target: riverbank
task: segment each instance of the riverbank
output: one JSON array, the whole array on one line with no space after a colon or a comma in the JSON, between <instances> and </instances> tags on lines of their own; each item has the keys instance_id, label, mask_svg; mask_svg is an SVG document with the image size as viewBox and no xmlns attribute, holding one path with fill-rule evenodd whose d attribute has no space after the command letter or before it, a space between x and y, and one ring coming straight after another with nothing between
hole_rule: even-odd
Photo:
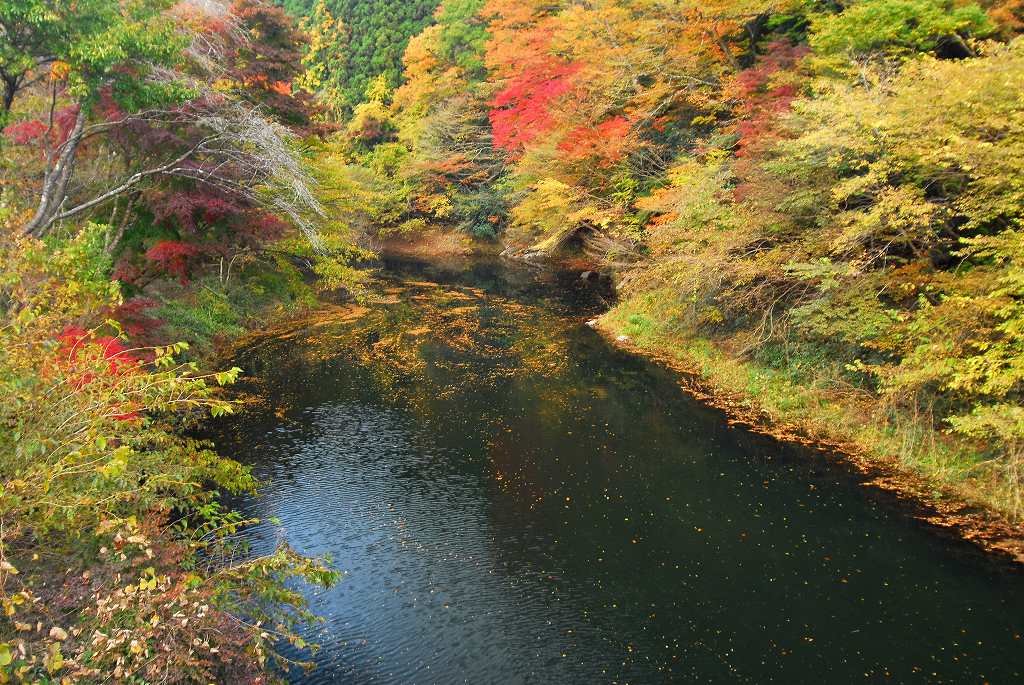
<instances>
[{"instance_id":1,"label":"riverbank","mask_svg":"<svg viewBox=\"0 0 1024 685\"><path fill-rule=\"evenodd\" d=\"M880 405L880 400L862 389L808 385L782 370L760 366L707 339L689 338L658 323L658 307L641 297L608 304L608 312L594 320L597 328L611 343L673 369L685 391L728 414L731 421L775 438L837 455L870 479L865 485L898 498L913 517L935 528L941 534L966 541L1024 567L1024 526L1008 509L1013 497L999 471L988 468L992 464L977 456L980 447L932 427L924 418L905 415ZM425 242L399 241L387 244L382 256L447 264L452 268L466 268L486 252L477 244L442 234ZM549 268L598 275L595 263L565 257L548 262Z\"/></svg>"},{"instance_id":2,"label":"riverbank","mask_svg":"<svg viewBox=\"0 0 1024 685\"><path fill-rule=\"evenodd\" d=\"M938 532L968 541L1019 566L1024 566L1024 527L1007 513L1005 485L979 468L979 460L970 456L969 447L908 416L902 422L878 418L881 411L876 399L865 393L800 385L778 370L758 366L705 339L690 338L653 324L648 310L635 301L624 300L590 323L612 343L676 371L684 391L725 412L732 423L789 442L838 455L870 479L864 485L900 498L914 517L935 528Z\"/></svg>"}]
</instances>

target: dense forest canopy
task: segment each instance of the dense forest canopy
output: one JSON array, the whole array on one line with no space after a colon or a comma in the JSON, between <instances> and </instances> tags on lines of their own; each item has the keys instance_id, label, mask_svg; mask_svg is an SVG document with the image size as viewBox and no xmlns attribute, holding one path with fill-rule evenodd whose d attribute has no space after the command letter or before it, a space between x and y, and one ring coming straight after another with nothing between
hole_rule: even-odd
<instances>
[{"instance_id":1,"label":"dense forest canopy","mask_svg":"<svg viewBox=\"0 0 1024 685\"><path fill-rule=\"evenodd\" d=\"M294 17L307 17L326 10L338 23L339 30L328 47L331 57L331 73L328 77L338 86L338 94L343 110L349 110L362 100L367 87L372 80L381 75L391 84L398 84L402 77L402 55L410 38L430 24L432 15L438 4L438 0L404 0L397 2L389 0L281 0L280 4Z\"/></svg>"}]
</instances>

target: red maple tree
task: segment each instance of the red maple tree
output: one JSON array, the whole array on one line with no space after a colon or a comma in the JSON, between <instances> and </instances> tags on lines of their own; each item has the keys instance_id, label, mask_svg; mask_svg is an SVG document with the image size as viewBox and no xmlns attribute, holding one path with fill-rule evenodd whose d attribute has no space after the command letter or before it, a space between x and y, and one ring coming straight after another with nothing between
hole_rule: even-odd
<instances>
[{"instance_id":1,"label":"red maple tree","mask_svg":"<svg viewBox=\"0 0 1024 685\"><path fill-rule=\"evenodd\" d=\"M552 105L560 98L574 89L573 76L580 70L580 65L561 61L553 57L539 67L527 69L511 80L503 90L498 93L490 103L492 108L489 114L492 130L494 146L512 153L518 153L531 142L554 127L556 120L552 112Z\"/></svg>"}]
</instances>

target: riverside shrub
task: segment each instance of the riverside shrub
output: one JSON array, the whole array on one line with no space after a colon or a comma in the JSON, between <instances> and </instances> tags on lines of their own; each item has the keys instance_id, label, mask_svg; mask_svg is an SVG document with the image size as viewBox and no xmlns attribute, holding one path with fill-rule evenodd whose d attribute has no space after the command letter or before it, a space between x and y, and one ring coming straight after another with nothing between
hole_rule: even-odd
<instances>
[{"instance_id":1,"label":"riverside shrub","mask_svg":"<svg viewBox=\"0 0 1024 685\"><path fill-rule=\"evenodd\" d=\"M284 547L265 557L249 557L232 538L248 521L218 505L218 492L252 492L257 485L247 467L216 454L203 442L180 436L181 425L194 418L231 412L232 406L218 396L218 389L237 378L238 368L209 374L176 359L186 345L134 348L115 324L94 317L121 304L118 284L104 278L110 263L101 246L105 226L89 225L66 243L49 247L32 238L3 237L0 241L0 606L6 618L0 625L0 682L261 682L261 665L275 658L278 639L305 646L294 630L311 617L291 578L329 585L336 576L322 561L305 559Z\"/></svg>"}]
</instances>

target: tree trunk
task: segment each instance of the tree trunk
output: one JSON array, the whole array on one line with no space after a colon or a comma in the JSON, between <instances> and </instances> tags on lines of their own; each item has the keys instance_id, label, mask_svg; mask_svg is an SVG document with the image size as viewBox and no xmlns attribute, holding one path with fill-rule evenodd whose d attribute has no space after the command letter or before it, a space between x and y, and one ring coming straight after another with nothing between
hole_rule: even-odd
<instances>
[{"instance_id":1,"label":"tree trunk","mask_svg":"<svg viewBox=\"0 0 1024 685\"><path fill-rule=\"evenodd\" d=\"M742 56L741 61L744 68L749 68L756 62L757 56L757 45L761 38L770 15L766 14L761 14L746 24L746 29L748 34L749 40L747 52Z\"/></svg>"},{"instance_id":2,"label":"tree trunk","mask_svg":"<svg viewBox=\"0 0 1024 685\"><path fill-rule=\"evenodd\" d=\"M15 76L13 77L5 73L0 73L0 80L2 80L4 86L2 100L3 114L0 119L6 119L6 115L8 115L12 107L18 88L20 77Z\"/></svg>"},{"instance_id":3,"label":"tree trunk","mask_svg":"<svg viewBox=\"0 0 1024 685\"><path fill-rule=\"evenodd\" d=\"M62 146L51 152L44 175L39 204L33 217L23 228L23 234L42 237L47 233L67 196L67 191L76 159L77 151L82 139L87 116L85 106L80 106L71 134ZM54 161L54 155L59 149L59 153Z\"/></svg>"},{"instance_id":4,"label":"tree trunk","mask_svg":"<svg viewBox=\"0 0 1024 685\"><path fill-rule=\"evenodd\" d=\"M128 226L136 202L138 198L138 193L133 193L128 197L120 219L116 224L112 219L110 229L113 233L108 233L105 249L106 255L113 255L120 243Z\"/></svg>"}]
</instances>

